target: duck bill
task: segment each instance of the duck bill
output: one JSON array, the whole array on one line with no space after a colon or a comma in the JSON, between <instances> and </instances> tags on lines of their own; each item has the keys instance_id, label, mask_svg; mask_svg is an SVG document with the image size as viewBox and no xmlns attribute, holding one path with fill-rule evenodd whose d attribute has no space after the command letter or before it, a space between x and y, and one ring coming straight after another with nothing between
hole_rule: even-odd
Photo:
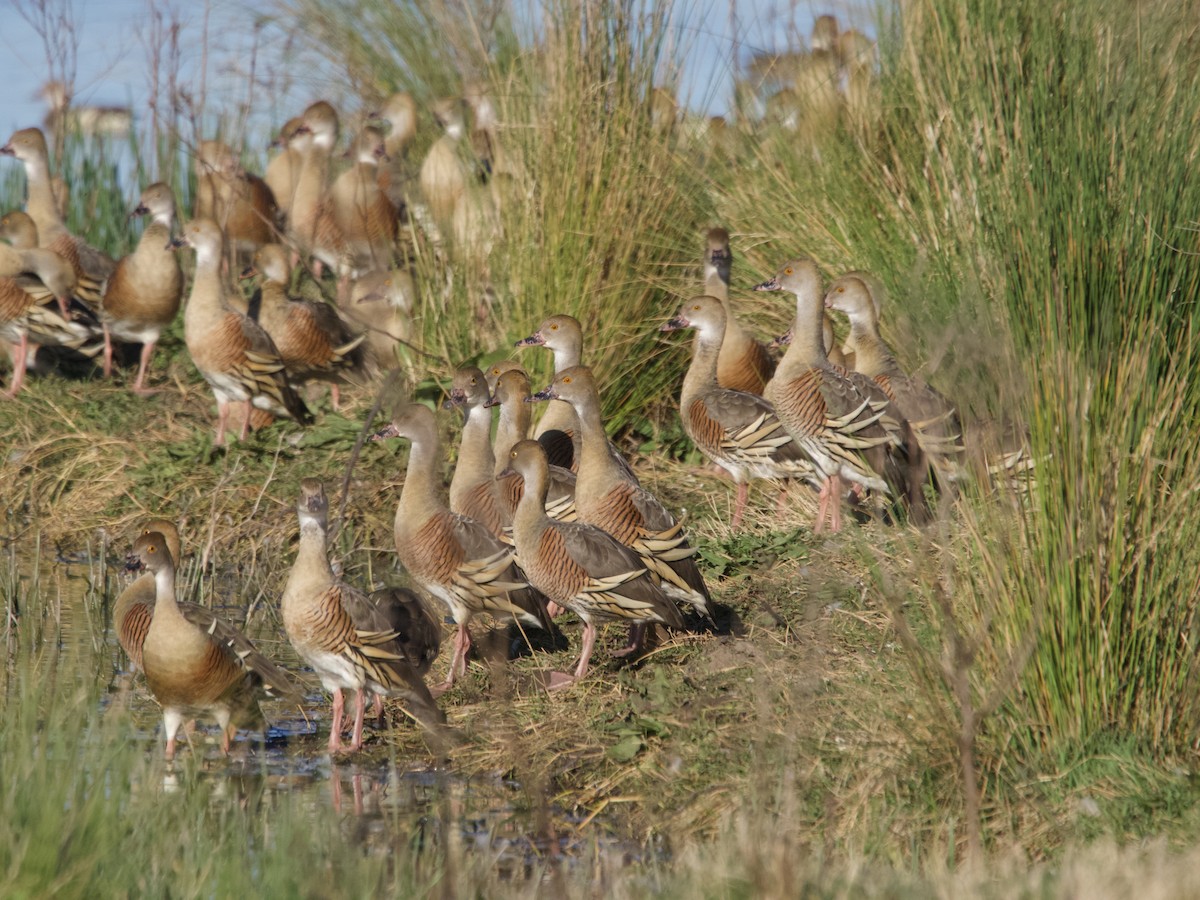
<instances>
[{"instance_id":1,"label":"duck bill","mask_svg":"<svg viewBox=\"0 0 1200 900\"><path fill-rule=\"evenodd\" d=\"M401 433L394 423L390 423L381 429L373 434L370 439L372 441L378 441L393 438L401 437Z\"/></svg>"},{"instance_id":2,"label":"duck bill","mask_svg":"<svg viewBox=\"0 0 1200 900\"><path fill-rule=\"evenodd\" d=\"M659 332L671 332L685 329L690 327L690 322L683 315L677 315L669 320L660 327Z\"/></svg>"},{"instance_id":3,"label":"duck bill","mask_svg":"<svg viewBox=\"0 0 1200 900\"><path fill-rule=\"evenodd\" d=\"M467 400L465 391L456 388L451 390L448 397L442 404L442 409L451 409L465 404Z\"/></svg>"},{"instance_id":4,"label":"duck bill","mask_svg":"<svg viewBox=\"0 0 1200 900\"><path fill-rule=\"evenodd\" d=\"M138 572L145 569L145 565L137 554L131 552L126 556L125 565L125 570L129 572Z\"/></svg>"},{"instance_id":5,"label":"duck bill","mask_svg":"<svg viewBox=\"0 0 1200 900\"><path fill-rule=\"evenodd\" d=\"M164 249L167 249L176 251L190 246L190 244L185 236L182 236L171 239Z\"/></svg>"},{"instance_id":6,"label":"duck bill","mask_svg":"<svg viewBox=\"0 0 1200 900\"><path fill-rule=\"evenodd\" d=\"M528 397L525 402L538 402L558 399L558 396L551 385L544 389Z\"/></svg>"},{"instance_id":7,"label":"duck bill","mask_svg":"<svg viewBox=\"0 0 1200 900\"><path fill-rule=\"evenodd\" d=\"M768 345L770 349L776 349L791 345L793 334L790 328L787 332L774 338Z\"/></svg>"},{"instance_id":8,"label":"duck bill","mask_svg":"<svg viewBox=\"0 0 1200 900\"><path fill-rule=\"evenodd\" d=\"M541 332L536 333L518 341L513 345L516 347L541 346L545 344L545 339Z\"/></svg>"},{"instance_id":9,"label":"duck bill","mask_svg":"<svg viewBox=\"0 0 1200 900\"><path fill-rule=\"evenodd\" d=\"M773 278L758 284L751 289L754 291L776 291L782 289L777 277L773 277Z\"/></svg>"}]
</instances>

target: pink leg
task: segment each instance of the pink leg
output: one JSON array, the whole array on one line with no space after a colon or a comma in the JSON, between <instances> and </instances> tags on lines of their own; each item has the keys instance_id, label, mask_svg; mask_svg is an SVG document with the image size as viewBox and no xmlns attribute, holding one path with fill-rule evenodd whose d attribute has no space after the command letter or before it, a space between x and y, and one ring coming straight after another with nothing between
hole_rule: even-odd
<instances>
[{"instance_id":1,"label":"pink leg","mask_svg":"<svg viewBox=\"0 0 1200 900\"><path fill-rule=\"evenodd\" d=\"M460 638L461 646L458 656L458 676L465 676L467 671L468 661L467 657L472 645L472 641L471 636L465 625L460 626Z\"/></svg>"},{"instance_id":2,"label":"pink leg","mask_svg":"<svg viewBox=\"0 0 1200 900\"><path fill-rule=\"evenodd\" d=\"M240 440L245 441L248 435L252 410L252 401L248 399L244 401L245 411L245 415L240 434Z\"/></svg>"},{"instance_id":3,"label":"pink leg","mask_svg":"<svg viewBox=\"0 0 1200 900\"><path fill-rule=\"evenodd\" d=\"M69 297L65 295L61 295L56 297L57 302L60 308L61 314L64 319L68 321L71 321L76 317L71 314L69 307Z\"/></svg>"},{"instance_id":4,"label":"pink leg","mask_svg":"<svg viewBox=\"0 0 1200 900\"><path fill-rule=\"evenodd\" d=\"M230 750L232 740L236 732L236 728L232 724L222 730L221 750L223 754L227 756Z\"/></svg>"},{"instance_id":5,"label":"pink leg","mask_svg":"<svg viewBox=\"0 0 1200 900\"><path fill-rule=\"evenodd\" d=\"M165 760L170 761L174 760L176 749L176 739L174 734L167 739L165 753Z\"/></svg>"},{"instance_id":6,"label":"pink leg","mask_svg":"<svg viewBox=\"0 0 1200 900\"><path fill-rule=\"evenodd\" d=\"M580 660L574 675L576 680L583 678L586 674L588 670L588 665L597 637L598 631L595 625L586 623L584 628L582 642L582 651Z\"/></svg>"},{"instance_id":7,"label":"pink leg","mask_svg":"<svg viewBox=\"0 0 1200 900\"><path fill-rule=\"evenodd\" d=\"M748 498L748 482L742 481L737 484L737 491L734 515L731 524L732 528L737 529L741 524L744 511Z\"/></svg>"},{"instance_id":8,"label":"pink leg","mask_svg":"<svg viewBox=\"0 0 1200 900\"><path fill-rule=\"evenodd\" d=\"M546 608L548 616L552 618L556 617L564 611L563 607L553 601L547 601Z\"/></svg>"},{"instance_id":9,"label":"pink leg","mask_svg":"<svg viewBox=\"0 0 1200 900\"><path fill-rule=\"evenodd\" d=\"M332 711L328 752L332 754L339 752L341 748L340 734L342 726L344 711L344 700L341 688L335 688L333 692Z\"/></svg>"},{"instance_id":10,"label":"pink leg","mask_svg":"<svg viewBox=\"0 0 1200 900\"><path fill-rule=\"evenodd\" d=\"M366 703L365 688L359 688L356 692L356 703L355 718L350 749L354 751L361 749Z\"/></svg>"},{"instance_id":11,"label":"pink leg","mask_svg":"<svg viewBox=\"0 0 1200 900\"><path fill-rule=\"evenodd\" d=\"M787 490L786 483L781 483L777 497L776 510L778 517L782 518L785 514L787 507Z\"/></svg>"},{"instance_id":12,"label":"pink leg","mask_svg":"<svg viewBox=\"0 0 1200 900\"><path fill-rule=\"evenodd\" d=\"M226 429L229 412L229 406L227 402L222 400L218 400L218 419L216 436L214 440L214 446L224 446Z\"/></svg>"},{"instance_id":13,"label":"pink leg","mask_svg":"<svg viewBox=\"0 0 1200 900\"><path fill-rule=\"evenodd\" d=\"M103 373L105 378L111 377L112 371L113 348L111 334L108 324L103 324L104 345L103 358Z\"/></svg>"},{"instance_id":14,"label":"pink leg","mask_svg":"<svg viewBox=\"0 0 1200 900\"><path fill-rule=\"evenodd\" d=\"M143 396L147 396L155 392L143 387L145 376L147 371L150 358L156 345L154 341L143 344L140 357L139 368L135 382L132 389L134 393Z\"/></svg>"},{"instance_id":15,"label":"pink leg","mask_svg":"<svg viewBox=\"0 0 1200 900\"><path fill-rule=\"evenodd\" d=\"M338 384L330 384L330 390L331 404L332 408L335 412L339 410L340 404L340 390Z\"/></svg>"},{"instance_id":16,"label":"pink leg","mask_svg":"<svg viewBox=\"0 0 1200 900\"><path fill-rule=\"evenodd\" d=\"M382 695L375 693L373 696L373 715L381 727L385 726L384 717L384 707Z\"/></svg>"},{"instance_id":17,"label":"pink leg","mask_svg":"<svg viewBox=\"0 0 1200 900\"><path fill-rule=\"evenodd\" d=\"M822 484L819 494L819 502L816 517L816 522L813 530L814 534L823 532L828 510L832 479L827 477Z\"/></svg>"},{"instance_id":18,"label":"pink leg","mask_svg":"<svg viewBox=\"0 0 1200 900\"><path fill-rule=\"evenodd\" d=\"M842 479L838 476L834 476L830 479L831 485L831 520L830 527L832 532L839 532L841 525Z\"/></svg>"},{"instance_id":19,"label":"pink leg","mask_svg":"<svg viewBox=\"0 0 1200 900\"><path fill-rule=\"evenodd\" d=\"M454 652L446 679L438 688L438 694L451 688L460 672L465 675L466 669L466 657L471 645L470 634L465 625L459 625L454 642Z\"/></svg>"},{"instance_id":20,"label":"pink leg","mask_svg":"<svg viewBox=\"0 0 1200 900\"><path fill-rule=\"evenodd\" d=\"M6 399L11 399L18 393L22 386L26 369L26 356L29 344L26 334L22 333L18 345L10 345L10 351L12 358L12 380L9 390L0 396Z\"/></svg>"}]
</instances>

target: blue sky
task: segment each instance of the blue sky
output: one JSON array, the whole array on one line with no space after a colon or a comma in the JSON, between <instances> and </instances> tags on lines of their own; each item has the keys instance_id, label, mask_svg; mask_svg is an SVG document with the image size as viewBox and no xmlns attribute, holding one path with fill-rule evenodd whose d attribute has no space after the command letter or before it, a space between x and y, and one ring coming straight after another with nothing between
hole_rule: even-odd
<instances>
[{"instance_id":1,"label":"blue sky","mask_svg":"<svg viewBox=\"0 0 1200 900\"><path fill-rule=\"evenodd\" d=\"M153 48L166 46L157 38L152 10L159 12L162 24L174 19L182 24L180 65L195 94L202 83L213 101L226 106L246 101L248 47L258 46L257 73L272 72L281 88L271 101L255 102L253 115L267 126L288 117L315 97L336 92L330 72L311 61L300 63L287 55L289 47L282 35L269 27L255 33L253 11L270 9L270 2L164 2L160 0L44 0L53 8L69 7L77 24L76 104L132 105L139 123L147 123ZM774 0L678 0L676 10L689 63L685 71L681 98L691 109L715 114L724 112L731 93L733 51L739 45L743 60L752 49L781 49L798 36L807 37L814 15L833 11L843 23L874 32L870 8L862 2L778 2ZM0 73L5 81L0 96L0 140L19 127L41 123L46 108L36 93L49 76L45 50L35 30L21 16L16 7L29 5L29 0L8 0L0 6ZM201 40L208 24L207 68L202 65ZM272 102L276 109L263 109L262 102Z\"/></svg>"}]
</instances>

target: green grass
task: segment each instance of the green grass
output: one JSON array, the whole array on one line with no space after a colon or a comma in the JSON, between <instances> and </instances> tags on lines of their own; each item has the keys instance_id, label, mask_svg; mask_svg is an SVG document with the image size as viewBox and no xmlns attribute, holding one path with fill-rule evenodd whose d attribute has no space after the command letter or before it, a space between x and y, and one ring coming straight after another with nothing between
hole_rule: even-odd
<instances>
[{"instance_id":1,"label":"green grass","mask_svg":"<svg viewBox=\"0 0 1200 900\"><path fill-rule=\"evenodd\" d=\"M127 894L306 893L517 894L540 882L573 897L602 882L618 896L857 896L866 895L1121 896L1155 876L1165 893L1195 894L1197 681L1197 389L1195 212L1200 86L1193 26L1171 8L917 0L881 49L878 116L810 143L774 125L735 124L723 149L653 123L652 88L670 83L679 63L665 9L633 36L629 4L599 6L606 28L584 29L578 8L551 4L539 49L505 9L472 32L425 5L288 0L368 93L408 87L424 102L459 89L463 71L486 78L500 105L506 147L528 175L527 189L506 195L503 234L487 260L467 260L417 237L413 267L425 306L416 334L439 362L412 375L429 401L457 362L503 351L555 311L578 315L590 334L584 357L600 371L609 426L640 453L644 477L676 508L687 508L704 570L744 630L732 637L678 640L638 669L612 672L552 698L524 686L530 671L568 658L521 660L511 680L477 671L445 699L452 722L472 734L428 808L387 814L379 843L361 841L312 796L182 766L180 791L166 795L156 750L130 732L154 721L151 709L103 703L115 659L104 621L112 587L106 578L63 601L62 572L43 561L51 548L91 548L101 527L115 539L148 513L181 516L195 556L188 591L230 601L278 643L276 600L290 558L297 482L310 474L340 486L376 387L353 390L345 417L323 412L308 433L278 425L222 453L211 448L211 402L172 329L152 372L165 393L136 401L118 384L36 378L17 401L0 406L4 529L15 541L0 561L4 609L14 611L0 710L0 881L7 895L83 892L96 877ZM1020 495L968 487L927 535L870 523L828 542L813 538L805 503L776 522L771 491L755 491L751 529L733 535L725 524L732 485L692 473L696 461L671 409L686 353L659 341L655 328L694 289L702 229L720 222L734 232L736 302L744 319L763 335L783 330L789 304L745 291L783 259L809 252L829 274L868 268L888 287L883 328L905 364L952 396L977 429L1023 422L1038 464L1036 488ZM388 547L404 454L370 443L357 458L338 546L351 579L401 581ZM492 867L493 852L464 849L457 785L499 773L514 780L512 831L579 834L571 862ZM987 866L954 874L967 847L956 738L958 702L939 671L955 627L971 638L970 696L1003 701L976 734ZM70 224L113 253L133 244L122 223L134 195L102 157L77 147ZM189 177L167 139L156 163L186 199ZM378 753L429 764L419 740L402 733ZM9 164L0 173L0 197L15 205L23 185ZM550 372L549 353L525 351L536 382ZM640 849L633 864L599 834ZM898 640L896 616L908 626L920 651ZM413 158L434 138L424 128Z\"/></svg>"}]
</instances>

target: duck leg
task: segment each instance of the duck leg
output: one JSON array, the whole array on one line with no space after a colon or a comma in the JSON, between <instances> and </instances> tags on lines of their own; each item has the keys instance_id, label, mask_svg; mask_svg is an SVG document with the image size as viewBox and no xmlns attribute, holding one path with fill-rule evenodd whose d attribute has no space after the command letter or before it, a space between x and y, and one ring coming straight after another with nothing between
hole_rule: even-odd
<instances>
[{"instance_id":1,"label":"duck leg","mask_svg":"<svg viewBox=\"0 0 1200 900\"><path fill-rule=\"evenodd\" d=\"M643 651L648 629L648 623L640 622L631 626L626 646L612 655L618 658L631 656L636 657Z\"/></svg>"},{"instance_id":2,"label":"duck leg","mask_svg":"<svg viewBox=\"0 0 1200 900\"><path fill-rule=\"evenodd\" d=\"M138 372L132 389L134 393L140 396L148 396L157 392L144 388L144 381L150 359L156 345L154 340L143 344L141 352ZM110 356L111 352L106 341L106 353ZM106 375L108 374L106 360ZM106 340L108 334L106 329Z\"/></svg>"},{"instance_id":3,"label":"duck leg","mask_svg":"<svg viewBox=\"0 0 1200 900\"><path fill-rule=\"evenodd\" d=\"M579 680L585 676L588 670L588 666L598 634L598 630L596 626L590 623L585 623L582 639L582 648L581 657L574 675L575 680Z\"/></svg>"},{"instance_id":4,"label":"duck leg","mask_svg":"<svg viewBox=\"0 0 1200 900\"><path fill-rule=\"evenodd\" d=\"M341 748L340 732L342 727L344 712L344 699L341 688L335 688L333 692L332 713L328 751L331 755L340 752Z\"/></svg>"},{"instance_id":5,"label":"duck leg","mask_svg":"<svg viewBox=\"0 0 1200 900\"><path fill-rule=\"evenodd\" d=\"M227 423L229 412L229 406L228 401L218 399L218 419L216 436L214 440L214 446L224 446Z\"/></svg>"},{"instance_id":6,"label":"duck leg","mask_svg":"<svg viewBox=\"0 0 1200 900\"><path fill-rule=\"evenodd\" d=\"M26 357L28 349L28 336L22 333L18 344L9 346L12 360L12 378L9 390L1 395L5 399L11 399L19 392L24 380L26 368Z\"/></svg>"},{"instance_id":7,"label":"duck leg","mask_svg":"<svg viewBox=\"0 0 1200 900\"><path fill-rule=\"evenodd\" d=\"M732 528L737 529L741 524L744 510L748 500L748 496L749 486L747 481L739 481L737 485L737 491L734 515L731 524Z\"/></svg>"},{"instance_id":8,"label":"duck leg","mask_svg":"<svg viewBox=\"0 0 1200 900\"><path fill-rule=\"evenodd\" d=\"M113 351L113 347L110 329L108 325L104 323L103 328L104 345L103 356L103 373L105 378L111 377L112 371Z\"/></svg>"},{"instance_id":9,"label":"duck leg","mask_svg":"<svg viewBox=\"0 0 1200 900\"><path fill-rule=\"evenodd\" d=\"M366 703L365 688L359 688L356 692L356 700L355 717L350 750L355 751L361 749Z\"/></svg>"}]
</instances>

